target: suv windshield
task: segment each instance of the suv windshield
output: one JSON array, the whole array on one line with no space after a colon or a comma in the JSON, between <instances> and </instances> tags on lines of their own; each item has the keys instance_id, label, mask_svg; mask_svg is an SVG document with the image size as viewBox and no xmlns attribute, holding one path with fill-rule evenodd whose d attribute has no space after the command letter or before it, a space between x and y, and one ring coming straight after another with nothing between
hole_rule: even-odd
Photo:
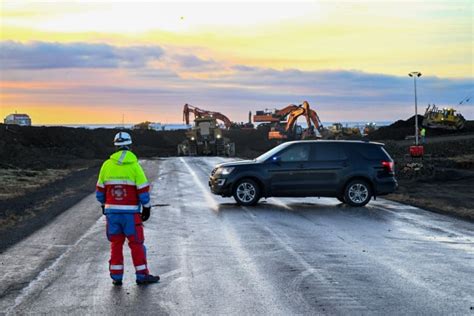
<instances>
[{"instance_id":1,"label":"suv windshield","mask_svg":"<svg viewBox=\"0 0 474 316\"><path fill-rule=\"evenodd\" d=\"M290 143L284 143L277 146L272 149L261 155L255 159L258 162L263 162L267 160L275 155L282 150L290 145Z\"/></svg>"}]
</instances>

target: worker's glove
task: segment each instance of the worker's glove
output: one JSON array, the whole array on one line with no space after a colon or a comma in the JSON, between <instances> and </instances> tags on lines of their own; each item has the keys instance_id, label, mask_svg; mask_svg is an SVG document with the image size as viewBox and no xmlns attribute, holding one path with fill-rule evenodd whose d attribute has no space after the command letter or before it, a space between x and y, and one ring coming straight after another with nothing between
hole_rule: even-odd
<instances>
[{"instance_id":1,"label":"worker's glove","mask_svg":"<svg viewBox=\"0 0 474 316\"><path fill-rule=\"evenodd\" d=\"M103 203L101 206L103 216L104 215L106 215L105 212L105 206Z\"/></svg>"},{"instance_id":2,"label":"worker's glove","mask_svg":"<svg viewBox=\"0 0 474 316\"><path fill-rule=\"evenodd\" d=\"M142 207L142 211L141 215L142 221L147 221L149 219L151 210L151 207Z\"/></svg>"}]
</instances>

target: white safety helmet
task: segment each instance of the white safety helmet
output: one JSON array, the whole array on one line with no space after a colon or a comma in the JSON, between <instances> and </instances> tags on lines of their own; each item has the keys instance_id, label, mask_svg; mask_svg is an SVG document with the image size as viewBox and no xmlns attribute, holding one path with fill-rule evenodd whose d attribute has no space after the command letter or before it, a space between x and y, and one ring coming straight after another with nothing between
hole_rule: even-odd
<instances>
[{"instance_id":1,"label":"white safety helmet","mask_svg":"<svg viewBox=\"0 0 474 316\"><path fill-rule=\"evenodd\" d=\"M132 144L132 140L130 134L129 134L126 132L120 132L116 134L114 138L114 145L117 146L127 146Z\"/></svg>"}]
</instances>

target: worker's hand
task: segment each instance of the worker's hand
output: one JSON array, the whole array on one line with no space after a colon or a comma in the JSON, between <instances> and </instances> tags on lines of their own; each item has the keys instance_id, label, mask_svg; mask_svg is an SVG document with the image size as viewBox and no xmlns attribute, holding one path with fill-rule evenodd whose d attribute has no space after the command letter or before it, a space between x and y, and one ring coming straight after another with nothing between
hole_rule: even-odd
<instances>
[{"instance_id":1,"label":"worker's hand","mask_svg":"<svg viewBox=\"0 0 474 316\"><path fill-rule=\"evenodd\" d=\"M101 205L102 213L104 216L105 214L105 205L103 204Z\"/></svg>"},{"instance_id":2,"label":"worker's hand","mask_svg":"<svg viewBox=\"0 0 474 316\"><path fill-rule=\"evenodd\" d=\"M143 222L144 220L144 222L148 220L150 216L151 208L152 207L142 207L142 211L141 216Z\"/></svg>"}]
</instances>

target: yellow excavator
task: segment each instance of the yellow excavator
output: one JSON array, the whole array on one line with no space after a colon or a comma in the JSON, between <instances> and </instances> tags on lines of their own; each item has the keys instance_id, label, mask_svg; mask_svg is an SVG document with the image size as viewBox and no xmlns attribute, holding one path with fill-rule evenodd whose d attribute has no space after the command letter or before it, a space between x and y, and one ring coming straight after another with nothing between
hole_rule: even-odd
<instances>
[{"instance_id":1,"label":"yellow excavator","mask_svg":"<svg viewBox=\"0 0 474 316\"><path fill-rule=\"evenodd\" d=\"M450 130L460 130L464 128L466 121L464 117L460 113L456 113L456 110L452 108L446 108L440 109L434 104L430 105L426 108L422 124L424 127L435 128Z\"/></svg>"}]
</instances>

